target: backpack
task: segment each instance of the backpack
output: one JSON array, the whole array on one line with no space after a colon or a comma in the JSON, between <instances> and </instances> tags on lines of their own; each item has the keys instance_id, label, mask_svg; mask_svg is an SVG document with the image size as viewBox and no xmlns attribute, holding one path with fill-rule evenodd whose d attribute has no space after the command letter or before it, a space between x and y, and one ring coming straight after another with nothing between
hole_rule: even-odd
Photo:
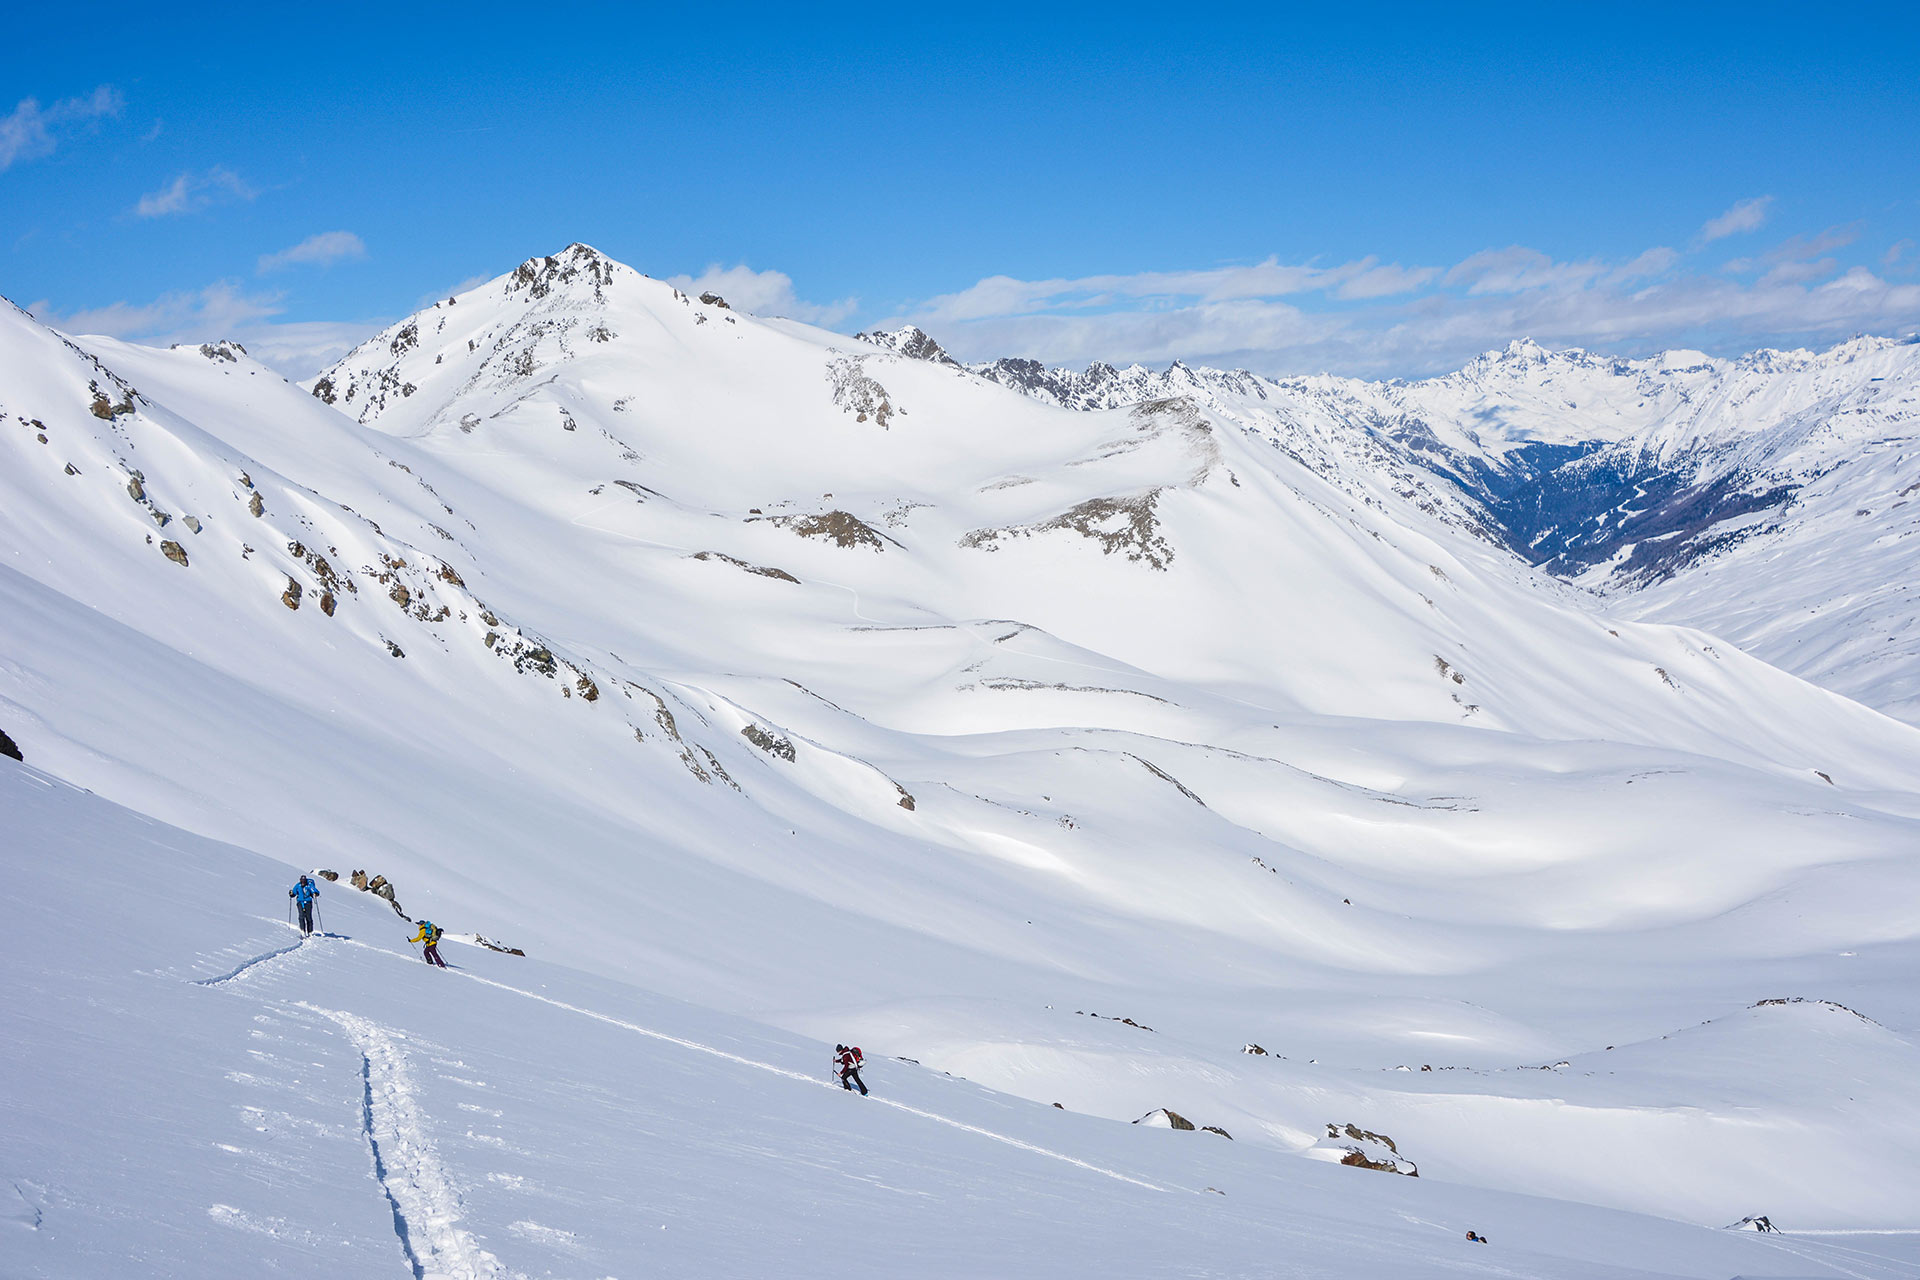
<instances>
[{"instance_id":1,"label":"backpack","mask_svg":"<svg viewBox=\"0 0 1920 1280\"><path fill-rule=\"evenodd\" d=\"M863 1065L863 1057L861 1049L857 1047L849 1047L849 1049L854 1067L857 1068Z\"/></svg>"},{"instance_id":2,"label":"backpack","mask_svg":"<svg viewBox=\"0 0 1920 1280\"><path fill-rule=\"evenodd\" d=\"M425 945L432 946L437 945L444 931L431 922L424 920L420 922L426 933L426 940Z\"/></svg>"}]
</instances>

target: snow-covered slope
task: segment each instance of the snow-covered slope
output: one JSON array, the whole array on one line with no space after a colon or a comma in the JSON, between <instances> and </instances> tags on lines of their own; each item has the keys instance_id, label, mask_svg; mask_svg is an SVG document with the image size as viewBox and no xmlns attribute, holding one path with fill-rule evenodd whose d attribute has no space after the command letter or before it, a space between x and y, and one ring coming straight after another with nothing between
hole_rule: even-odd
<instances>
[{"instance_id":1,"label":"snow-covered slope","mask_svg":"<svg viewBox=\"0 0 1920 1280\"><path fill-rule=\"evenodd\" d=\"M1083 373L1003 360L974 370L1047 402L1081 408L1122 406L1169 395L1192 396L1250 423L1262 423L1331 481L1352 490L1384 475L1431 516L1508 545L1523 557L1602 592L1630 615L1700 626L1784 668L1908 721L1920 721L1920 616L1909 585L1920 571L1920 526L1912 502L1920 476L1914 424L1920 417L1920 342L1858 337L1822 353L1763 351L1732 361L1681 350L1632 361L1517 341L1447 376L1413 383L1369 383L1334 377L1271 379L1177 364L1164 371L1094 365ZM866 338L923 358L928 339L905 330Z\"/></svg>"},{"instance_id":2,"label":"snow-covered slope","mask_svg":"<svg viewBox=\"0 0 1920 1280\"><path fill-rule=\"evenodd\" d=\"M17 311L1 315L0 724L34 765L178 827L299 864L385 872L407 908L583 971L827 1042L844 1037L1035 1100L1123 1122L1167 1106L1280 1160L1325 1143L1329 1122L1392 1135L1425 1178L1553 1194L1716 1225L1755 1211L1826 1226L1899 1226L1920 1185L1920 1127L1907 1112L1920 734L1690 630L1604 619L1385 471L1349 470L1222 393L1084 413L1043 404L958 368L691 299L578 245L426 310L356 350L305 394L228 347L161 352L52 334ZM1845 1002L1879 1025L1815 1018L1755 1001L1797 994ZM1682 1062L1659 1049L1665 1035L1718 1047ZM1633 1072L1598 1065L1645 1041ZM1850 1140L1869 1121L1884 1135L1874 1154Z\"/></svg>"},{"instance_id":3,"label":"snow-covered slope","mask_svg":"<svg viewBox=\"0 0 1920 1280\"><path fill-rule=\"evenodd\" d=\"M0 811L8 816L7 894L0 898L0 1011L9 1030L0 1045L0 1267L8 1277L287 1276L800 1276L1329 1275L1580 1277L1899 1274L1919 1260L1913 1237L1754 1235L1284 1157L1235 1137L1125 1125L1010 1097L922 1065L880 1058L865 1071L876 1092L864 1100L826 1083L827 1045L550 964L444 942L453 969L429 970L406 950L401 925L378 898L323 884L322 934L304 942L274 911L288 878L286 866L161 825L0 758Z\"/></svg>"}]
</instances>

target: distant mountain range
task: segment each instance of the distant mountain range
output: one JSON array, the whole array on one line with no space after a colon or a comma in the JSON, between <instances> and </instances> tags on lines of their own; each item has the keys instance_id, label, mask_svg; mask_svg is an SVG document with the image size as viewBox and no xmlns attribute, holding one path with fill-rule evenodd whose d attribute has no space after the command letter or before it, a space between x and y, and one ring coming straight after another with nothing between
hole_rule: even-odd
<instances>
[{"instance_id":1,"label":"distant mountain range","mask_svg":"<svg viewBox=\"0 0 1920 1280\"><path fill-rule=\"evenodd\" d=\"M1348 468L1390 469L1438 511L1467 522L1540 568L1598 591L1624 610L1710 629L1785 667L1910 721L1920 722L1920 470L1920 340L1859 337L1822 352L1762 350L1733 361L1680 350L1632 361L1518 340L1443 377L1413 382L1320 377L1276 379L1177 363L1162 371L1097 363L1080 372L1013 358L966 366L971 372L1048 403L1084 411L1183 396L1286 439L1334 479ZM903 356L955 364L934 339L912 327L860 337Z\"/></svg>"}]
</instances>

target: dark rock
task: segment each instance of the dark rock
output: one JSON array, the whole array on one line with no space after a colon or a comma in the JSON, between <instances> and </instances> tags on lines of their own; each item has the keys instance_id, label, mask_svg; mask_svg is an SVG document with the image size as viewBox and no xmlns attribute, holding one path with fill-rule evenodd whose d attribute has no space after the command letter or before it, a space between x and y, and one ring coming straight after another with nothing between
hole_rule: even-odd
<instances>
[{"instance_id":1,"label":"dark rock","mask_svg":"<svg viewBox=\"0 0 1920 1280\"><path fill-rule=\"evenodd\" d=\"M24 763L24 758L20 749L11 737L7 735L4 731L0 731L0 756L5 756Z\"/></svg>"},{"instance_id":2,"label":"dark rock","mask_svg":"<svg viewBox=\"0 0 1920 1280\"><path fill-rule=\"evenodd\" d=\"M796 750L791 741L761 728L757 725L749 724L742 729L742 733L752 744L776 758L791 762L796 758Z\"/></svg>"},{"instance_id":3,"label":"dark rock","mask_svg":"<svg viewBox=\"0 0 1920 1280\"><path fill-rule=\"evenodd\" d=\"M318 876L331 882L337 882L340 878L338 873L334 871L326 869L322 869L315 872Z\"/></svg>"},{"instance_id":4,"label":"dark rock","mask_svg":"<svg viewBox=\"0 0 1920 1280\"><path fill-rule=\"evenodd\" d=\"M1151 1127L1166 1127L1177 1130L1194 1131L1196 1126L1182 1116L1168 1109L1161 1108L1147 1114L1132 1123L1149 1125Z\"/></svg>"},{"instance_id":5,"label":"dark rock","mask_svg":"<svg viewBox=\"0 0 1920 1280\"><path fill-rule=\"evenodd\" d=\"M718 294L709 291L701 294L699 298L700 303L724 309L730 309L728 303Z\"/></svg>"},{"instance_id":6,"label":"dark rock","mask_svg":"<svg viewBox=\"0 0 1920 1280\"><path fill-rule=\"evenodd\" d=\"M846 512L837 510L817 515L771 517L772 522L804 537L825 539L842 548L869 547L877 551L884 550L882 535L858 518Z\"/></svg>"}]
</instances>

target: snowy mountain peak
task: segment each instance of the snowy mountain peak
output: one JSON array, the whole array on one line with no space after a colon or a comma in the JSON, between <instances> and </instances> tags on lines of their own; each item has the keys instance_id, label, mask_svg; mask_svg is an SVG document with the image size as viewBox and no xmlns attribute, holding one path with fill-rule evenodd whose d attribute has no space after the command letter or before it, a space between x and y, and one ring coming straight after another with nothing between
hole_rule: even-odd
<instances>
[{"instance_id":1,"label":"snowy mountain peak","mask_svg":"<svg viewBox=\"0 0 1920 1280\"><path fill-rule=\"evenodd\" d=\"M896 330L863 332L855 335L856 339L907 358L923 360L939 364L958 366L958 362L936 341L917 326L908 325Z\"/></svg>"},{"instance_id":2,"label":"snowy mountain peak","mask_svg":"<svg viewBox=\"0 0 1920 1280\"><path fill-rule=\"evenodd\" d=\"M613 282L616 270L628 270L589 246L575 241L557 255L529 258L508 277L507 290L509 296L523 291L530 300L544 299L557 287L577 286L581 291L589 290L596 301L604 300L602 290Z\"/></svg>"}]
</instances>

